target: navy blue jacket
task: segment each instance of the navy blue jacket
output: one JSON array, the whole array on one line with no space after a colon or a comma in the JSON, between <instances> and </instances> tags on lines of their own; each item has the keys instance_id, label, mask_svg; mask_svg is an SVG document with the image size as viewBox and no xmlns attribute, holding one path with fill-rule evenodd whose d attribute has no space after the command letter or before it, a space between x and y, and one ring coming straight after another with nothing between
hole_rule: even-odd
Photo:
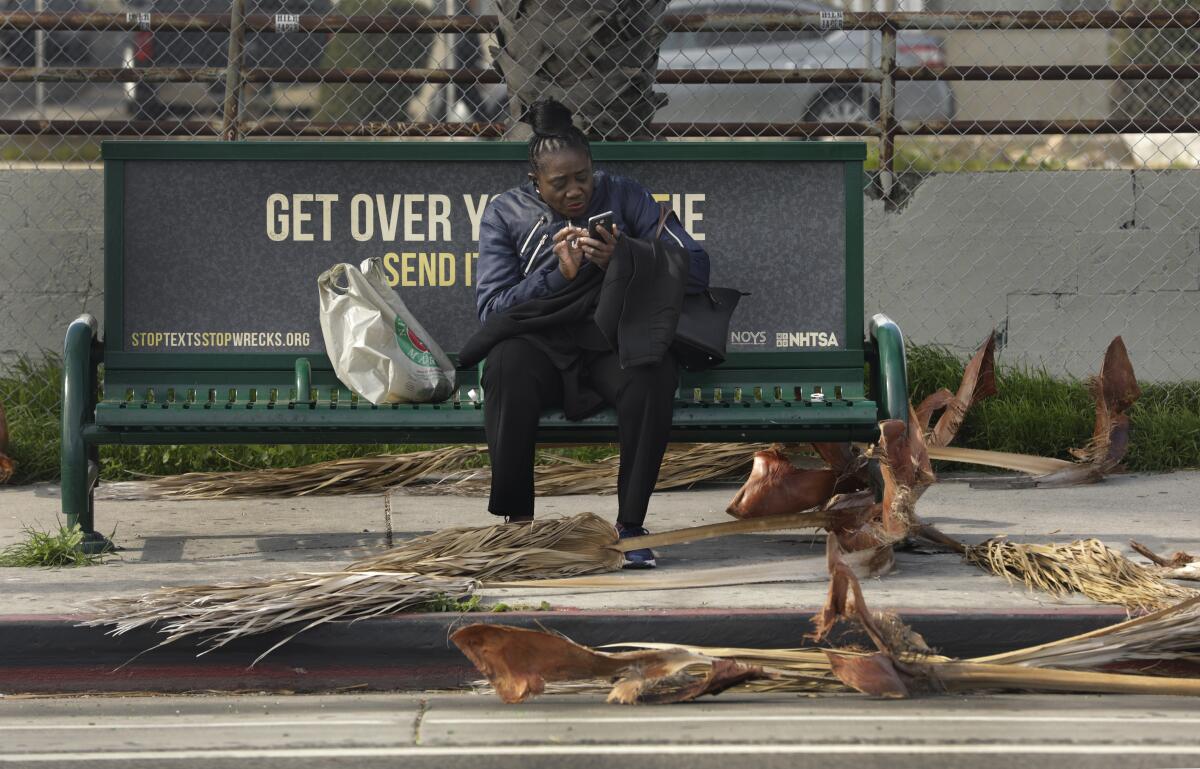
<instances>
[{"instance_id":1,"label":"navy blue jacket","mask_svg":"<svg viewBox=\"0 0 1200 769\"><path fill-rule=\"evenodd\" d=\"M644 187L635 180L595 170L592 199L582 216L568 220L552 210L534 190L532 182L507 191L489 201L481 220L476 282L477 312L482 323L489 314L558 292L569 283L558 269L558 260L552 251L554 234L569 223L585 228L589 217L612 210L614 222L621 233L635 238L652 239L659 220L660 205ZM661 236L664 241L676 243L688 251L690 259L687 293L698 293L709 285L709 257L702 247L689 235L675 216L670 216Z\"/></svg>"}]
</instances>

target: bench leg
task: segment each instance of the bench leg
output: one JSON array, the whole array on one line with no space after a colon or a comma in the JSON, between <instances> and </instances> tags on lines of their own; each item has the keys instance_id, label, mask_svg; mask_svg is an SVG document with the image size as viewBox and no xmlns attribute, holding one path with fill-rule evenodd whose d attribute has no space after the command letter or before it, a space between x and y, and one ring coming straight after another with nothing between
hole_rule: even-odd
<instances>
[{"instance_id":1,"label":"bench leg","mask_svg":"<svg viewBox=\"0 0 1200 769\"><path fill-rule=\"evenodd\" d=\"M85 552L96 553L114 549L111 541L94 530L94 489L99 473L99 447L87 445L82 434L95 396L94 368L91 363L91 351L97 328L96 320L91 315L83 315L74 321L68 329L64 346L63 367L61 455L60 463L62 511L68 528L78 524L84 534L83 548Z\"/></svg>"}]
</instances>

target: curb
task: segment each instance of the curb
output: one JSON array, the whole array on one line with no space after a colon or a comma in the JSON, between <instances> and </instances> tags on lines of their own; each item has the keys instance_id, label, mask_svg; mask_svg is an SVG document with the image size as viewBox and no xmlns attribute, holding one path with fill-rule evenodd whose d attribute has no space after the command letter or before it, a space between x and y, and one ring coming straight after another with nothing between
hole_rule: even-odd
<instances>
[{"instance_id":1,"label":"curb","mask_svg":"<svg viewBox=\"0 0 1200 769\"><path fill-rule=\"evenodd\" d=\"M106 636L101 629L76 626L85 616L39 615L0 616L0 696L21 693L63 693L141 691L168 693L255 690L305 692L444 689L462 687L481 677L447 638L458 626L482 622L552 630L588 646L635 641L679 643L714 646L774 648L808 646L803 637L817 608L782 610L655 610L620 612L561 611L490 614L415 614L321 627L300 634L251 669L254 658L288 636L284 631L241 639L199 658L196 647L186 642L147 651L163 638L153 630L139 630L120 637ZM981 656L1052 641L1114 624L1127 618L1124 610L1114 607L1067 607L1032 611L962 611L896 610L898 615L940 652L955 657Z\"/></svg>"}]
</instances>

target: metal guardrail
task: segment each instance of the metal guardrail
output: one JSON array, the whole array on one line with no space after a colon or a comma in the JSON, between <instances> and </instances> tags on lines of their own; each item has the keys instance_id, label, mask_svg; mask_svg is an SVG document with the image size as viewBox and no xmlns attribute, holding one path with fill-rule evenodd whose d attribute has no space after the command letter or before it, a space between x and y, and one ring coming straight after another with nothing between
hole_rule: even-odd
<instances>
[{"instance_id":1,"label":"metal guardrail","mask_svg":"<svg viewBox=\"0 0 1200 769\"><path fill-rule=\"evenodd\" d=\"M880 140L880 183L885 201L893 198L895 137L926 135L1006 135L1200 131L1200 115L1175 118L1144 118L1124 120L958 120L922 123L895 120L895 83L911 81L1026 81L1197 79L1200 65L981 65L938 67L897 67L897 32L905 30L1081 30L1200 29L1200 10L1173 11L903 13L829 12L814 14L667 15L660 22L671 31L736 31L873 30L881 32L880 67L857 69L667 69L655 74L659 84L730 84L879 83L878 117L868 122L721 123L651 124L657 136L747 137L875 136ZM489 33L498 27L497 16L330 16L242 14L245 0L232 0L231 13L196 15L141 13L0 13L0 29L55 31L139 31L174 30L231 32L226 68L0 68L0 80L15 82L226 82L225 99L219 127L211 120L0 120L0 132L12 135L219 135L232 141L243 136L379 136L496 137L505 134L506 123L318 122L303 120L243 120L239 97L244 83L348 83L471 84L504 82L496 70L461 68L350 69L323 68L282 69L244 68L242 43L246 32L283 32L392 34Z\"/></svg>"},{"instance_id":2,"label":"metal guardrail","mask_svg":"<svg viewBox=\"0 0 1200 769\"><path fill-rule=\"evenodd\" d=\"M848 12L796 14L750 14L664 15L661 24L672 31L794 31L838 29L853 30L987 30L1182 29L1200 27L1200 10L1183 9L1175 11L1025 12L996 11L957 13L899 12ZM490 33L498 28L497 16L444 15L342 16L246 14L241 21L246 31L397 33ZM89 31L185 30L200 31L229 31L234 27L232 14L91 13L5 12L0 13L0 28Z\"/></svg>"}]
</instances>

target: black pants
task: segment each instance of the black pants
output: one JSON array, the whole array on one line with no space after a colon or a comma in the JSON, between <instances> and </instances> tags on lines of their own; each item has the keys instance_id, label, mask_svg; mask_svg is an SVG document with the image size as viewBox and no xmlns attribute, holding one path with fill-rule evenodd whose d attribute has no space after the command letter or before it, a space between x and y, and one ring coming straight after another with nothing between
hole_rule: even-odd
<instances>
[{"instance_id":1,"label":"black pants","mask_svg":"<svg viewBox=\"0 0 1200 769\"><path fill-rule=\"evenodd\" d=\"M563 396L561 375L543 351L525 339L513 338L498 343L487 356L483 377L485 424L492 469L489 511L495 515L526 516L534 513L534 484L533 471L537 424L542 411L561 405ZM629 526L642 526L669 437L675 389L678 385L678 366L669 353L660 364L621 370L616 353L597 354L588 367L588 379L604 399L616 407L620 456L618 487L618 521Z\"/></svg>"}]
</instances>

